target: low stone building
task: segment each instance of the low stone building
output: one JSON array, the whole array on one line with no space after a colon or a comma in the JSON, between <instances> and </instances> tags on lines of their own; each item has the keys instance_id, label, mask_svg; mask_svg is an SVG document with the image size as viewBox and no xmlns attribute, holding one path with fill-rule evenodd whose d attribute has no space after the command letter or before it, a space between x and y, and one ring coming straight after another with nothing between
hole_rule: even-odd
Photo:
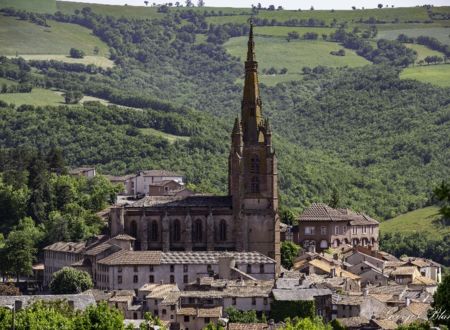
<instances>
[{"instance_id":1,"label":"low stone building","mask_svg":"<svg viewBox=\"0 0 450 330\"><path fill-rule=\"evenodd\" d=\"M298 223L298 229L294 234L294 242L300 245L306 249L313 249L318 251L326 249L330 247L334 248L338 248L344 245L361 246L371 246L375 249L378 249L379 231L379 222L364 214L355 212L348 209L335 209L325 204L318 203L314 203L299 216Z\"/></svg>"},{"instance_id":2,"label":"low stone building","mask_svg":"<svg viewBox=\"0 0 450 330\"><path fill-rule=\"evenodd\" d=\"M126 289L138 289L147 283L177 283L181 290L189 283L200 277L205 277L217 275L221 278L230 279L248 276L253 279L266 280L274 279L276 275L276 261L258 252L233 252L223 253L212 251L186 252L182 251L165 252L159 251L127 251L123 250L112 254L97 262L97 273L99 277L97 287L105 290Z\"/></svg>"}]
</instances>

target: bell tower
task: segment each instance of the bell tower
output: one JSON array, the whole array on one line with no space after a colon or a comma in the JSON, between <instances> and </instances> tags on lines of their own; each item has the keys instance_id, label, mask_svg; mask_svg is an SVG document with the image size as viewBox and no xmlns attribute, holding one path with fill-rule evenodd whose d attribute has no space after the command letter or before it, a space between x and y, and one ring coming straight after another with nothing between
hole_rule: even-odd
<instances>
[{"instance_id":1,"label":"bell tower","mask_svg":"<svg viewBox=\"0 0 450 330\"><path fill-rule=\"evenodd\" d=\"M241 104L241 119L236 118L231 137L232 142L229 159L229 193L232 197L236 234L236 244L237 250L246 251L258 251L276 260L278 267L280 262L280 242L278 208L277 163L275 153L272 147L272 133L268 119L264 118L262 114L262 103L260 95L257 70L258 66L255 54L255 45L253 33L253 24L250 25L247 56L245 64L245 78L242 103Z\"/></svg>"}]
</instances>

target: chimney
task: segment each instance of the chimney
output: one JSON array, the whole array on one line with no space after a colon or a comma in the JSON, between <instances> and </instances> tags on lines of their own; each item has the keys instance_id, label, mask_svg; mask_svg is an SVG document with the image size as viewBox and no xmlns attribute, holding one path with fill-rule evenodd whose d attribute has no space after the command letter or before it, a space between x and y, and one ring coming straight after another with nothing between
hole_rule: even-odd
<instances>
[{"instance_id":1,"label":"chimney","mask_svg":"<svg viewBox=\"0 0 450 330\"><path fill-rule=\"evenodd\" d=\"M200 277L197 277L196 281L197 285L200 285L201 280Z\"/></svg>"},{"instance_id":2,"label":"chimney","mask_svg":"<svg viewBox=\"0 0 450 330\"><path fill-rule=\"evenodd\" d=\"M330 270L330 275L332 278L336 277L336 270L333 266Z\"/></svg>"},{"instance_id":3,"label":"chimney","mask_svg":"<svg viewBox=\"0 0 450 330\"><path fill-rule=\"evenodd\" d=\"M316 251L315 245L311 245L308 247L308 251L311 253L315 253Z\"/></svg>"},{"instance_id":4,"label":"chimney","mask_svg":"<svg viewBox=\"0 0 450 330\"><path fill-rule=\"evenodd\" d=\"M160 280L160 284L164 284L164 281L162 280Z\"/></svg>"},{"instance_id":5,"label":"chimney","mask_svg":"<svg viewBox=\"0 0 450 330\"><path fill-rule=\"evenodd\" d=\"M339 260L339 257L337 253L336 253L334 254L333 255L333 259L335 260Z\"/></svg>"},{"instance_id":6,"label":"chimney","mask_svg":"<svg viewBox=\"0 0 450 330\"><path fill-rule=\"evenodd\" d=\"M410 298L406 297L405 302L406 300L406 306L409 306L411 302Z\"/></svg>"},{"instance_id":7,"label":"chimney","mask_svg":"<svg viewBox=\"0 0 450 330\"><path fill-rule=\"evenodd\" d=\"M369 290L366 286L363 290L363 296L367 297L369 293Z\"/></svg>"}]
</instances>

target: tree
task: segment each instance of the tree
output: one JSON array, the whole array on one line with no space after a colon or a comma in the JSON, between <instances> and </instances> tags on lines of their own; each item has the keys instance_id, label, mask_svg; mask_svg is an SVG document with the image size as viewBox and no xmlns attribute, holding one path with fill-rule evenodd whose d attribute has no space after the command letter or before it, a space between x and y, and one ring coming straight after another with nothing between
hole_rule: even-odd
<instances>
[{"instance_id":1,"label":"tree","mask_svg":"<svg viewBox=\"0 0 450 330\"><path fill-rule=\"evenodd\" d=\"M70 267L65 267L60 270L52 274L52 279L49 285L51 291L55 294L68 294L79 293L89 289L93 288L93 284L92 280L90 276L87 272L83 271Z\"/></svg>"},{"instance_id":2,"label":"tree","mask_svg":"<svg viewBox=\"0 0 450 330\"><path fill-rule=\"evenodd\" d=\"M282 208L279 213L281 222L287 224L292 225L296 224L296 220L295 215L291 210L286 208Z\"/></svg>"},{"instance_id":3,"label":"tree","mask_svg":"<svg viewBox=\"0 0 450 330\"><path fill-rule=\"evenodd\" d=\"M428 317L434 324L439 325L445 325L450 329L450 318L448 318L448 312L450 309L450 274L446 274L440 284L439 284L437 289L433 296L433 302L431 303L432 309L428 313Z\"/></svg>"},{"instance_id":4,"label":"tree","mask_svg":"<svg viewBox=\"0 0 450 330\"><path fill-rule=\"evenodd\" d=\"M441 217L441 221L446 225L450 225L450 183L443 181L440 186L436 187L433 191L434 196L439 202L440 206L439 213Z\"/></svg>"},{"instance_id":5,"label":"tree","mask_svg":"<svg viewBox=\"0 0 450 330\"><path fill-rule=\"evenodd\" d=\"M300 36L298 32L294 31L290 32L288 32L287 40L289 41L291 40L295 40L300 38Z\"/></svg>"},{"instance_id":6,"label":"tree","mask_svg":"<svg viewBox=\"0 0 450 330\"><path fill-rule=\"evenodd\" d=\"M407 325L403 325L398 327L397 329L400 330L430 330L431 328L431 327L429 322L422 322L416 321Z\"/></svg>"},{"instance_id":7,"label":"tree","mask_svg":"<svg viewBox=\"0 0 450 330\"><path fill-rule=\"evenodd\" d=\"M66 91L63 95L66 104L77 104L83 97L83 96L82 92L78 91Z\"/></svg>"},{"instance_id":8,"label":"tree","mask_svg":"<svg viewBox=\"0 0 450 330\"><path fill-rule=\"evenodd\" d=\"M144 1L145 5L148 6L149 1Z\"/></svg>"},{"instance_id":9,"label":"tree","mask_svg":"<svg viewBox=\"0 0 450 330\"><path fill-rule=\"evenodd\" d=\"M82 50L74 48L71 48L70 51L70 56L73 58L82 58L86 55L85 54Z\"/></svg>"},{"instance_id":10,"label":"tree","mask_svg":"<svg viewBox=\"0 0 450 330\"><path fill-rule=\"evenodd\" d=\"M198 0L197 6L200 7L204 7L205 5L205 4L204 0Z\"/></svg>"},{"instance_id":11,"label":"tree","mask_svg":"<svg viewBox=\"0 0 450 330\"><path fill-rule=\"evenodd\" d=\"M187 0L185 1L186 7L193 7L193 3L192 0Z\"/></svg>"},{"instance_id":12,"label":"tree","mask_svg":"<svg viewBox=\"0 0 450 330\"><path fill-rule=\"evenodd\" d=\"M40 228L36 227L33 220L29 216L20 221L8 235L4 247L1 251L2 258L1 269L2 273L6 273L15 274L17 281L19 280L21 275L32 275L32 265L36 258L35 256L37 252L36 246L42 238L43 234Z\"/></svg>"},{"instance_id":13,"label":"tree","mask_svg":"<svg viewBox=\"0 0 450 330\"><path fill-rule=\"evenodd\" d=\"M284 326L279 329L288 330L301 330L305 329L312 330L330 330L332 329L331 325L327 324L324 324L321 318L317 317L312 318L306 317L308 318L295 318L292 320L288 319Z\"/></svg>"},{"instance_id":14,"label":"tree","mask_svg":"<svg viewBox=\"0 0 450 330\"><path fill-rule=\"evenodd\" d=\"M383 7L383 4L378 4L377 8L378 7L380 9L384 8Z\"/></svg>"},{"instance_id":15,"label":"tree","mask_svg":"<svg viewBox=\"0 0 450 330\"><path fill-rule=\"evenodd\" d=\"M356 10L356 6L352 6L352 10Z\"/></svg>"},{"instance_id":16,"label":"tree","mask_svg":"<svg viewBox=\"0 0 450 330\"><path fill-rule=\"evenodd\" d=\"M100 50L98 46L95 46L93 50L93 54L96 55L98 55Z\"/></svg>"},{"instance_id":17,"label":"tree","mask_svg":"<svg viewBox=\"0 0 450 330\"><path fill-rule=\"evenodd\" d=\"M336 187L333 187L331 198L329 202L329 206L333 208L338 208L340 205L340 196L339 192ZM344 54L345 56L345 51Z\"/></svg>"},{"instance_id":18,"label":"tree","mask_svg":"<svg viewBox=\"0 0 450 330\"><path fill-rule=\"evenodd\" d=\"M286 241L282 242L280 251L281 253L281 263L284 268L289 269L293 266L293 262L298 255L298 254L300 250L300 246L299 246L294 243L290 241Z\"/></svg>"},{"instance_id":19,"label":"tree","mask_svg":"<svg viewBox=\"0 0 450 330\"><path fill-rule=\"evenodd\" d=\"M230 324L231 323L257 323L258 319L255 311L253 310L245 311L241 311L233 307L228 307L225 311L226 315L228 316Z\"/></svg>"}]
</instances>

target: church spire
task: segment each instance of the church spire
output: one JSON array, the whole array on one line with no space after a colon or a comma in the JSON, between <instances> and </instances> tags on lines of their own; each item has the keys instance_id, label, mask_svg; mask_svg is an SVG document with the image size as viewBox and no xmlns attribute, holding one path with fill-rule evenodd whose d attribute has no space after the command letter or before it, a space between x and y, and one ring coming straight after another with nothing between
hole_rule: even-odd
<instances>
[{"instance_id":1,"label":"church spire","mask_svg":"<svg viewBox=\"0 0 450 330\"><path fill-rule=\"evenodd\" d=\"M253 34L253 23L250 21L250 29L248 43L247 59L245 63L245 79L241 112L243 135L244 143L257 144L261 138L259 131L260 125L262 122L261 102L260 98L258 77L257 72L257 63L255 55L255 44Z\"/></svg>"}]
</instances>

